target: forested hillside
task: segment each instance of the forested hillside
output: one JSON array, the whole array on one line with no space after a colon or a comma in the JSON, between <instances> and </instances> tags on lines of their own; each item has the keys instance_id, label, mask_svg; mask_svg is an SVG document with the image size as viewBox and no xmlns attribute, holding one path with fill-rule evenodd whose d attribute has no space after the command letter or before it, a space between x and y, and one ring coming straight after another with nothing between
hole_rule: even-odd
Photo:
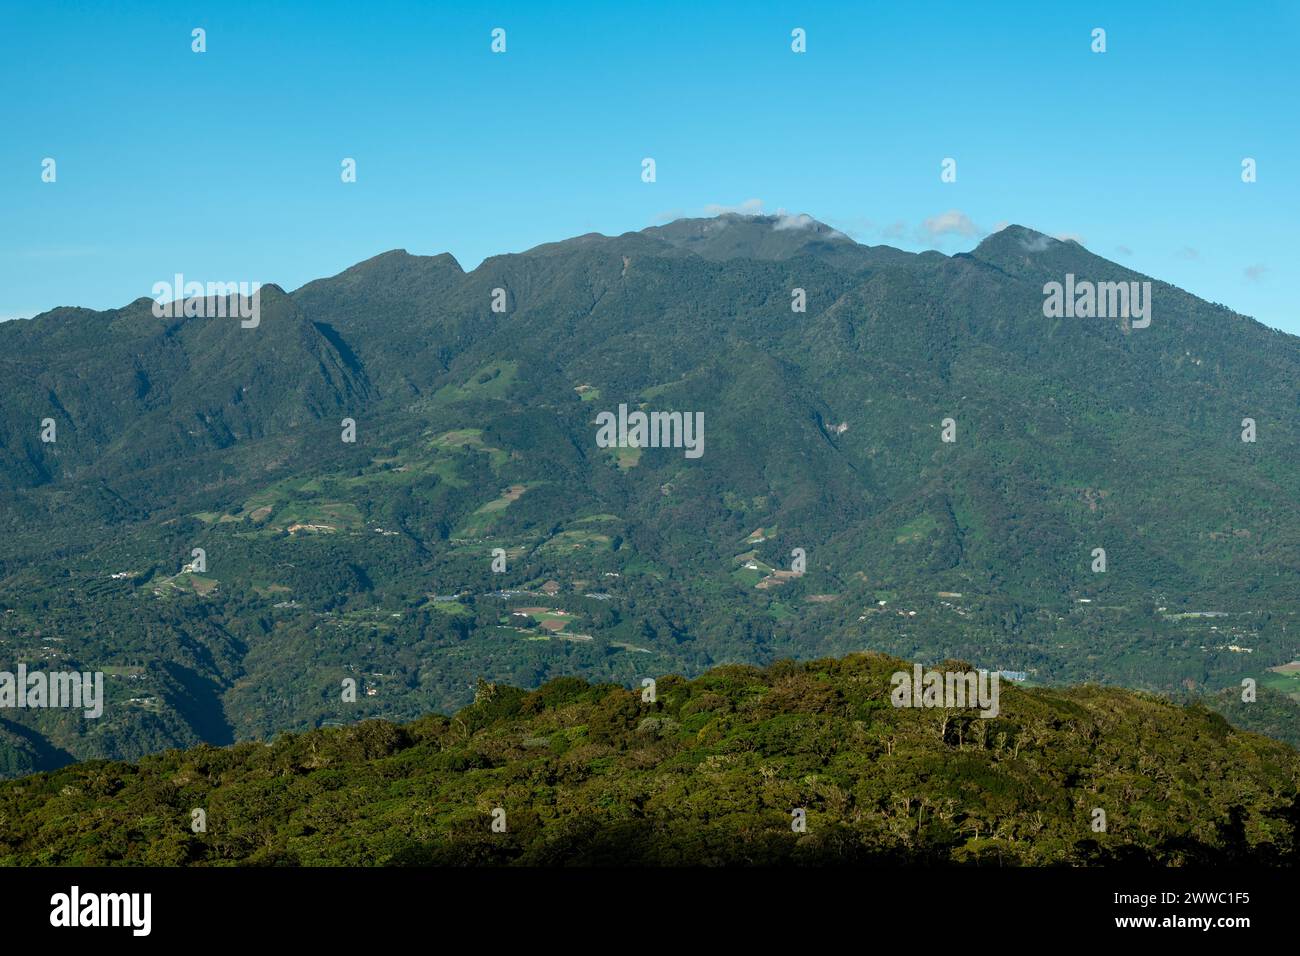
<instances>
[{"instance_id":1,"label":"forested hillside","mask_svg":"<svg viewBox=\"0 0 1300 956\"><path fill-rule=\"evenodd\" d=\"M220 749L209 746L151 756L136 764L93 762L0 785L0 864L233 864L367 865L916 863L993 865L1138 863L1295 865L1300 847L1300 757L1287 745L1233 729L1215 713L1121 690L1088 687L1062 691L1002 687L998 717L982 719L975 710L923 710L891 706L890 675L910 664L870 653L836 660L718 668L692 681L661 676L651 703L640 692L563 677L532 691L484 682L471 705L452 716L430 715L403 727L379 720Z\"/></svg>"}]
</instances>

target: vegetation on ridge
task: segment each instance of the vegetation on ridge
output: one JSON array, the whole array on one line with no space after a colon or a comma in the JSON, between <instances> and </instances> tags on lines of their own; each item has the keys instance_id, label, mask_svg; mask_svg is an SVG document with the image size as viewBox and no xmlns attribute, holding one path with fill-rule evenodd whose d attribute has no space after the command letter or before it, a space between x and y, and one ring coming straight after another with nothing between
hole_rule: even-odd
<instances>
[{"instance_id":1,"label":"vegetation on ridge","mask_svg":"<svg viewBox=\"0 0 1300 956\"><path fill-rule=\"evenodd\" d=\"M281 736L273 742L169 751L132 764L95 761L0 784L0 864L297 864L358 865L920 863L993 865L1143 863L1239 863L1293 865L1300 850L1300 755L1287 745L1235 730L1214 713L1115 688L1024 689L1002 682L999 715L985 720L972 710L894 708L890 701L890 675L911 665L882 654L802 662L720 667L692 680L659 678L653 704L628 689L562 677L532 691L481 682L476 701L453 716L427 716L403 727L380 721ZM806 810L806 833L792 829L793 810ZM195 809L206 814L206 832L192 831ZM493 812L504 810L505 832L493 832ZM1095 827L1097 809L1105 812L1104 833Z\"/></svg>"}]
</instances>

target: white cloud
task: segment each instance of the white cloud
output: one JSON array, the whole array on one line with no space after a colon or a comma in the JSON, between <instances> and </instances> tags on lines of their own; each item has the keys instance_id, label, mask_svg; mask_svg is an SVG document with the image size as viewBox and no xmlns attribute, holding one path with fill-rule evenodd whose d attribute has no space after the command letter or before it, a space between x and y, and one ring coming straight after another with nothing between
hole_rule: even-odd
<instances>
[{"instance_id":1,"label":"white cloud","mask_svg":"<svg viewBox=\"0 0 1300 956\"><path fill-rule=\"evenodd\" d=\"M1055 241L1052 237L1040 234L1029 240L1021 238L1020 243L1023 249L1032 253L1042 252L1049 248L1051 244Z\"/></svg>"},{"instance_id":2,"label":"white cloud","mask_svg":"<svg viewBox=\"0 0 1300 956\"><path fill-rule=\"evenodd\" d=\"M816 224L816 220L806 214L788 215L782 211L778 211L777 220L773 227L776 231L807 228Z\"/></svg>"},{"instance_id":3,"label":"white cloud","mask_svg":"<svg viewBox=\"0 0 1300 956\"><path fill-rule=\"evenodd\" d=\"M729 215L749 217L760 217L769 216L775 219L771 227L777 231L808 229L816 227L820 223L810 215L804 213L794 214L789 213L783 208L779 208L773 213L766 213L763 200L756 198L750 198L736 205L710 204L704 207L704 213L709 216L720 216ZM827 234L832 238L847 238L843 232L832 228Z\"/></svg>"},{"instance_id":4,"label":"white cloud","mask_svg":"<svg viewBox=\"0 0 1300 956\"><path fill-rule=\"evenodd\" d=\"M970 237L980 235L982 231L965 213L954 209L936 216L929 217L922 222L920 229L921 234L930 240L936 240L948 235L957 235L965 237Z\"/></svg>"}]
</instances>

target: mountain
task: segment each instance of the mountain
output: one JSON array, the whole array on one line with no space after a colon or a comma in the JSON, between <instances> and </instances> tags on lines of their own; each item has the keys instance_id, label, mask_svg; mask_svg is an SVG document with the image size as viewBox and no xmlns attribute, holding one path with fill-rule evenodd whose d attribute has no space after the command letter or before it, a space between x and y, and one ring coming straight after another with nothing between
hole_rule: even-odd
<instances>
[{"instance_id":1,"label":"mountain","mask_svg":"<svg viewBox=\"0 0 1300 956\"><path fill-rule=\"evenodd\" d=\"M247 348L238 319L159 319L152 315L152 300L140 299L120 310L101 313L61 308L31 321L5 324L5 410L0 438L0 478L12 489L125 474L296 427L366 400L371 389L363 371L275 285L261 291L263 326L257 327L257 348ZM57 425L56 441L43 444L31 422L49 416Z\"/></svg>"},{"instance_id":2,"label":"mountain","mask_svg":"<svg viewBox=\"0 0 1300 956\"><path fill-rule=\"evenodd\" d=\"M266 286L256 328L227 317L155 319L147 298L110 312L64 309L0 326L0 586L0 667L105 672L109 704L95 721L66 710L0 710L0 771L15 775L83 758L134 759L167 747L249 740L371 717L403 720L468 704L479 678L530 687L565 674L637 687L645 675L873 650L928 662L956 656L983 668L1024 672L1033 683L1109 682L1207 702L1241 724L1299 741L1296 621L1300 590L1297 339L1094 255L1082 246L1012 225L959 256L863 246L808 217L727 216L608 237L593 234L488 259L468 273L451 257L388 252L290 293ZM597 416L620 409L703 414L703 449L600 447ZM1150 319L1046 317L1045 286L1150 282ZM1244 679L1257 683L1257 700L1240 701ZM357 682L356 702L340 699L345 680ZM42 441L43 419L56 423L57 441Z\"/></svg>"},{"instance_id":3,"label":"mountain","mask_svg":"<svg viewBox=\"0 0 1300 956\"><path fill-rule=\"evenodd\" d=\"M923 864L987 865L1208 864L1294 865L1300 846L1299 756L1288 746L1232 729L1219 715L1116 689L1000 689L998 716L890 706L894 673L913 671L905 661L869 653L838 660L717 668L692 681L663 676L652 695L563 677L532 691L481 682L474 702L453 716L431 715L404 726L376 720L221 749L206 746L149 757L137 764L89 763L0 785L0 865L338 865Z\"/></svg>"}]
</instances>

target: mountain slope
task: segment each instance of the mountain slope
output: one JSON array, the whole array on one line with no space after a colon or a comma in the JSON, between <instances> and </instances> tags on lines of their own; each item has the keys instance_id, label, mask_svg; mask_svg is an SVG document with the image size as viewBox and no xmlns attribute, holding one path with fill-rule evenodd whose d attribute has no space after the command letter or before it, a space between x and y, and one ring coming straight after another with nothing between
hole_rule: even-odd
<instances>
[{"instance_id":1,"label":"mountain slope","mask_svg":"<svg viewBox=\"0 0 1300 956\"><path fill-rule=\"evenodd\" d=\"M151 300L139 300L117 311L58 310L27 322L9 322L0 328L6 387L0 424L0 479L15 487L116 476L296 427L365 403L373 392L362 368L344 354L276 286L261 289L261 314L258 328L242 328L238 319L212 317L164 319L153 317ZM41 421L48 417L56 424L55 441L41 441Z\"/></svg>"},{"instance_id":2,"label":"mountain slope","mask_svg":"<svg viewBox=\"0 0 1300 956\"><path fill-rule=\"evenodd\" d=\"M532 686L563 673L635 685L647 673L872 649L930 661L953 655L1048 682L1096 680L1211 699L1251 677L1274 702L1259 725L1292 740L1300 682L1273 668L1299 658L1300 518L1296 422L1300 360L1296 339L1064 243L1014 225L956 257L861 246L810 219L722 216L612 237L589 235L487 260L468 274L450 257L389 252L286 295L268 286L258 329L227 319L154 320L147 299L108 314L66 309L0 327L0 351L12 384L0 397L0 640L16 665L108 669L110 708L93 727L66 714L8 711L7 766L36 770L72 757L137 757L163 746L264 737L358 717L338 704L339 681L360 679L362 715L405 719L466 704L479 677ZM598 448L595 415L621 406L704 414L704 451ZM1152 323L1044 317L1044 285L1070 276L1091 282L1152 281ZM194 547L206 549L208 572L185 571ZM39 442L41 418L58 422L57 444ZM1243 418L1257 422L1258 441L1241 442ZM342 441L344 418L356 421L356 442ZM493 571L494 548L506 551L506 571ZM807 572L789 574L798 548Z\"/></svg>"}]
</instances>

